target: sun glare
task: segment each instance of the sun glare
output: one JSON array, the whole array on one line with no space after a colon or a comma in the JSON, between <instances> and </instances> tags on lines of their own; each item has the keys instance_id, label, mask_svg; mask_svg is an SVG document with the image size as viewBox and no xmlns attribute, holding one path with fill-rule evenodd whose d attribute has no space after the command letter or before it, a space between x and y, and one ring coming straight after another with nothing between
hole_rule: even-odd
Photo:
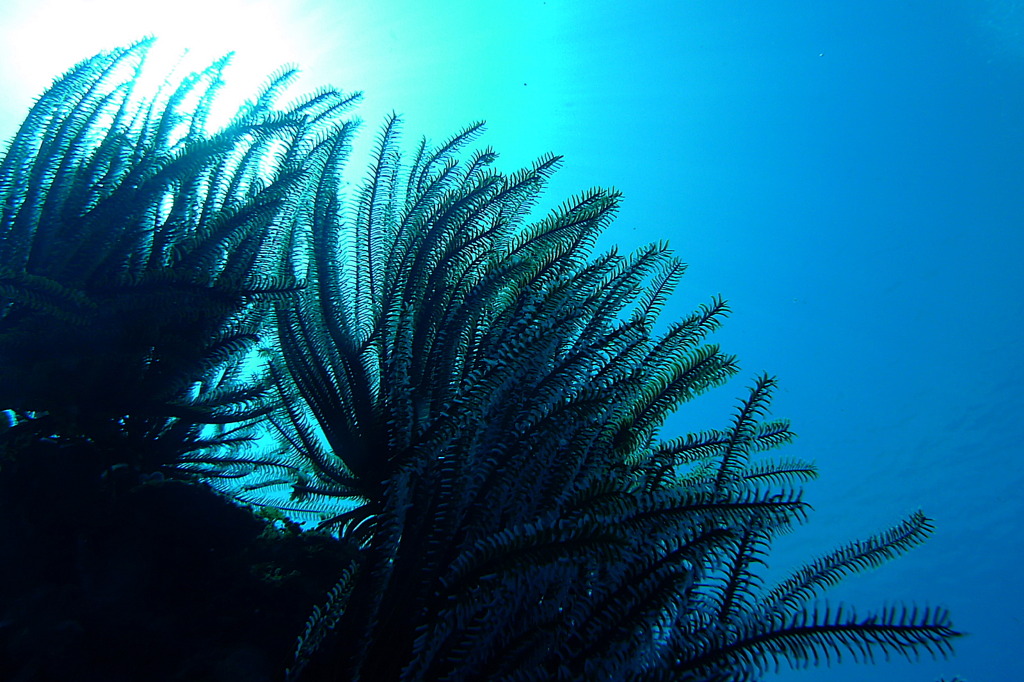
<instances>
[{"instance_id":1,"label":"sun glare","mask_svg":"<svg viewBox=\"0 0 1024 682\"><path fill-rule=\"evenodd\" d=\"M3 10L0 32L5 67L2 79L18 93L31 98L58 73L100 50L124 45L147 36L155 36L158 40L150 59L153 72L166 73L168 69L187 70L201 69L228 52L236 53L227 74L222 106L230 108L284 64L303 63L309 39L290 25L289 4L264 0L177 0L173 2L141 2L129 0L100 0L69 2L44 0L35 2L19 2Z\"/></svg>"}]
</instances>

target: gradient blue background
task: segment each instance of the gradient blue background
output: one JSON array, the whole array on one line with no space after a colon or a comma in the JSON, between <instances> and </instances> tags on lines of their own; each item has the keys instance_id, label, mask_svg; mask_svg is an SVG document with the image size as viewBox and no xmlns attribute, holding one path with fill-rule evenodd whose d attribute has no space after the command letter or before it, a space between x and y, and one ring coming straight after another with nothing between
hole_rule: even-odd
<instances>
[{"instance_id":1,"label":"gradient blue background","mask_svg":"<svg viewBox=\"0 0 1024 682\"><path fill-rule=\"evenodd\" d=\"M479 3L442 1L177 2L157 9L112 1L9 0L0 6L0 132L8 138L36 93L74 60L174 24L175 37L220 52L236 48L240 62L264 71L288 59L305 66L307 89L326 82L365 91L363 145L370 145L376 125L392 108L405 114L408 142L425 133L437 141L473 119L489 120L487 138L509 171L550 150L567 156L547 199L549 206L593 184L615 185L627 195L624 209L603 243L628 247L667 238L691 267L666 317L677 317L720 291L735 311L718 340L742 359L744 377L682 410L666 427L666 434L724 425L745 383L763 369L781 378L774 414L790 418L801 438L781 455L813 459L822 472L807 494L816 509L808 524L780 541L770 569L778 574L842 543L882 530L919 507L935 519L938 531L929 543L879 570L852 578L832 595L866 610L901 600L948 606L965 637L954 660L784 671L775 679L795 682L864 680L933 682L958 675L968 682L1024 679L1020 655L1024 596L1017 569L1024 555L1024 464L1022 460L1024 269L1024 3L1001 0L904 0L841 2L636 2L533 0Z\"/></svg>"}]
</instances>

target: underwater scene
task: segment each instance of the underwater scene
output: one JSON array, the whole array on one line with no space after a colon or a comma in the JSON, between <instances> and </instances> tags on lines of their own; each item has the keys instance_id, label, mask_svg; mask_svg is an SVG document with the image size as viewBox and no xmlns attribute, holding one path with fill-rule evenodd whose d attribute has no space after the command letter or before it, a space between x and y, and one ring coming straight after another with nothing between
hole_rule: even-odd
<instances>
[{"instance_id":1,"label":"underwater scene","mask_svg":"<svg viewBox=\"0 0 1024 682\"><path fill-rule=\"evenodd\" d=\"M0 678L3 682L577 680L978 682L1023 679L1024 594L1015 569L1024 556L1024 479L1019 416L1024 410L1024 2L989 0L823 3L331 0L186 0L152 7L122 0L43 0L0 5L0 580Z\"/></svg>"}]
</instances>

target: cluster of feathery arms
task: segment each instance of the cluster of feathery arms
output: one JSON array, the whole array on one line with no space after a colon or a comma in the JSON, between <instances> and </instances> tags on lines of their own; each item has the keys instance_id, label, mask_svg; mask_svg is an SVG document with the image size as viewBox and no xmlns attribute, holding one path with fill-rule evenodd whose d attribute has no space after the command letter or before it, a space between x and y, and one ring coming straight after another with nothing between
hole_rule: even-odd
<instances>
[{"instance_id":1,"label":"cluster of feathery arms","mask_svg":"<svg viewBox=\"0 0 1024 682\"><path fill-rule=\"evenodd\" d=\"M769 589L758 575L773 538L807 513L798 485L816 475L809 463L758 456L792 439L787 422L767 417L774 379L761 375L724 427L668 439L659 437L665 419L685 402L737 373L736 359L706 340L728 310L718 297L656 333L657 318L685 268L661 243L628 255L591 255L595 240L617 209L618 193L595 188L534 221L530 213L559 160L549 156L514 174L497 172L493 150L464 151L481 129L473 124L439 146L400 150L398 118L389 117L378 136L364 181L345 197L343 175L355 124L342 116L358 98L327 88L284 107L278 101L295 71L282 71L214 133L207 124L227 59L142 94L138 82L149 41L87 59L57 81L34 105L0 165L0 401L20 433L94 443L143 473L157 470L202 481L253 505L269 506L315 523L359 547L359 555L309 621L289 676L313 675L318 666L365 679L754 679L783 660L800 666L838 658L947 653L955 634L943 609L893 608L865 617L814 600L849 573L878 565L925 539L930 522L919 512L884 533L825 555Z\"/></svg>"}]
</instances>

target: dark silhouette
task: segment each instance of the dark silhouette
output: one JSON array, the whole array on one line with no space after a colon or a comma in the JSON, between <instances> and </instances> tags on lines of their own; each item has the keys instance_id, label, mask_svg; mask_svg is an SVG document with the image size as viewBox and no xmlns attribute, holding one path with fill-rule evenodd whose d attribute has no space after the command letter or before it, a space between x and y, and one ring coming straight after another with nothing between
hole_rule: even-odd
<instances>
[{"instance_id":1,"label":"dark silhouette","mask_svg":"<svg viewBox=\"0 0 1024 682\"><path fill-rule=\"evenodd\" d=\"M816 665L837 659L948 654L956 634L942 608L893 607L867 616L814 600L846 575L881 564L925 539L932 526L920 512L882 533L819 558L776 586L763 586L757 570L775 535L805 517L800 485L817 474L812 464L761 455L793 438L786 421L767 417L774 378L759 375L725 427L663 440L659 430L668 413L737 373L735 359L706 340L728 311L718 297L658 333L654 323L685 268L659 243L628 256L590 251L619 204L615 190L591 189L535 223L529 212L559 160L552 156L509 176L494 169L494 151L464 152L482 126L471 126L436 148L423 141L411 156L400 152L397 116L382 127L366 179L351 198L342 197L342 171L355 125L340 117L357 97L327 89L285 107L276 102L294 71L282 71L221 130L210 132L206 122L226 61L143 94L135 86L150 40L79 63L38 100L0 163L0 405L9 417L0 442L1 553L0 674L5 679L146 680L755 680L781 663Z\"/></svg>"}]
</instances>

